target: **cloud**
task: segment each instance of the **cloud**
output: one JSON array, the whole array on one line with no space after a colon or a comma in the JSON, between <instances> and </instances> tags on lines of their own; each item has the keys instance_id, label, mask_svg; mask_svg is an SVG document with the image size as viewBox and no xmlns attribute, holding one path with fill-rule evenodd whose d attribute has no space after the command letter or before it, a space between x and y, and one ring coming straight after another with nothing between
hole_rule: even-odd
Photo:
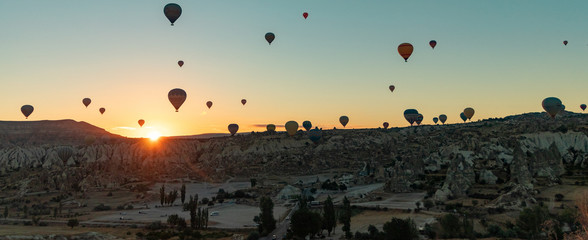
<instances>
[{"instance_id":1,"label":"cloud","mask_svg":"<svg viewBox=\"0 0 588 240\"><path fill-rule=\"evenodd\" d=\"M117 129L132 130L136 130L136 128L132 127L127 127L121 126L123 127L115 127L111 129Z\"/></svg>"},{"instance_id":2,"label":"cloud","mask_svg":"<svg viewBox=\"0 0 588 240\"><path fill-rule=\"evenodd\" d=\"M261 127L265 128L268 124L254 124L250 126L254 127ZM277 127L286 127L283 125L273 124Z\"/></svg>"}]
</instances>

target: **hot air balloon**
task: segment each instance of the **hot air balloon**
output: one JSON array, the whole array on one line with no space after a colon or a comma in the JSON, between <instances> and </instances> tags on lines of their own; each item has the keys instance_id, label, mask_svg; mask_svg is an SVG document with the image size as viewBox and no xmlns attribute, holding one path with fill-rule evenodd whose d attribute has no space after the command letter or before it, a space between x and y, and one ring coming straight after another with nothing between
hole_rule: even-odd
<instances>
[{"instance_id":1,"label":"hot air balloon","mask_svg":"<svg viewBox=\"0 0 588 240\"><path fill-rule=\"evenodd\" d=\"M290 136L294 136L296 133L299 127L298 123L295 121L288 121L285 125L286 130L287 132Z\"/></svg>"},{"instance_id":2,"label":"hot air balloon","mask_svg":"<svg viewBox=\"0 0 588 240\"><path fill-rule=\"evenodd\" d=\"M181 68L184 64L184 61L180 60L179 62L178 60L178 64Z\"/></svg>"},{"instance_id":3,"label":"hot air balloon","mask_svg":"<svg viewBox=\"0 0 588 240\"><path fill-rule=\"evenodd\" d=\"M312 123L309 121L304 121L302 124L303 128L305 128L308 132L312 127Z\"/></svg>"},{"instance_id":4,"label":"hot air balloon","mask_svg":"<svg viewBox=\"0 0 588 240\"><path fill-rule=\"evenodd\" d=\"M439 116L439 120L444 124L446 122L447 118L448 117L444 114L442 114Z\"/></svg>"},{"instance_id":5,"label":"hot air balloon","mask_svg":"<svg viewBox=\"0 0 588 240\"><path fill-rule=\"evenodd\" d=\"M206 104L206 106L210 109L212 107L213 103L211 101L207 101Z\"/></svg>"},{"instance_id":6,"label":"hot air balloon","mask_svg":"<svg viewBox=\"0 0 588 240\"><path fill-rule=\"evenodd\" d=\"M566 47L568 43L568 41L566 40L564 40L563 43Z\"/></svg>"},{"instance_id":7,"label":"hot air balloon","mask_svg":"<svg viewBox=\"0 0 588 240\"><path fill-rule=\"evenodd\" d=\"M86 108L87 107L88 107L91 102L91 99L89 98L84 98L82 101Z\"/></svg>"},{"instance_id":8,"label":"hot air balloon","mask_svg":"<svg viewBox=\"0 0 588 240\"><path fill-rule=\"evenodd\" d=\"M229 124L228 127L228 129L231 134L231 136L234 136L238 130L239 128L238 124L236 124L232 123L234 124Z\"/></svg>"},{"instance_id":9,"label":"hot air balloon","mask_svg":"<svg viewBox=\"0 0 588 240\"><path fill-rule=\"evenodd\" d=\"M21 111L23 115L24 115L26 119L28 119L28 115L29 117L34 110L34 107L30 105L24 105L21 107Z\"/></svg>"},{"instance_id":10,"label":"hot air balloon","mask_svg":"<svg viewBox=\"0 0 588 240\"><path fill-rule=\"evenodd\" d=\"M464 122L465 123L467 119L467 115L466 117L465 113L461 112L463 113L460 113L460 117Z\"/></svg>"},{"instance_id":11,"label":"hot air balloon","mask_svg":"<svg viewBox=\"0 0 588 240\"><path fill-rule=\"evenodd\" d=\"M273 124L268 124L266 127L267 131L270 132L274 132L276 128L277 127Z\"/></svg>"},{"instance_id":12,"label":"hot air balloon","mask_svg":"<svg viewBox=\"0 0 588 240\"><path fill-rule=\"evenodd\" d=\"M417 125L420 125L424 118L424 117L423 115L419 113L416 118L415 123L416 121Z\"/></svg>"},{"instance_id":13,"label":"hot air balloon","mask_svg":"<svg viewBox=\"0 0 588 240\"><path fill-rule=\"evenodd\" d=\"M273 33L269 32L265 34L265 38L267 42L271 45L271 44L274 40L275 39L275 35Z\"/></svg>"},{"instance_id":14,"label":"hot air balloon","mask_svg":"<svg viewBox=\"0 0 588 240\"><path fill-rule=\"evenodd\" d=\"M383 125L384 129L387 129L389 127L389 123L388 122L384 122Z\"/></svg>"},{"instance_id":15,"label":"hot air balloon","mask_svg":"<svg viewBox=\"0 0 588 240\"><path fill-rule=\"evenodd\" d=\"M560 113L565 113L565 105L562 104L562 109L561 107Z\"/></svg>"},{"instance_id":16,"label":"hot air balloon","mask_svg":"<svg viewBox=\"0 0 588 240\"><path fill-rule=\"evenodd\" d=\"M401 56L405 59L405 61L406 63L409 57L410 57L412 53L414 48L413 47L410 43L403 43L398 46L398 51Z\"/></svg>"},{"instance_id":17,"label":"hot air balloon","mask_svg":"<svg viewBox=\"0 0 588 240\"><path fill-rule=\"evenodd\" d=\"M63 147L59 147L57 150L58 157L62 160L64 164L70 159L73 154L73 150L71 147L61 146Z\"/></svg>"},{"instance_id":18,"label":"hot air balloon","mask_svg":"<svg viewBox=\"0 0 588 240\"><path fill-rule=\"evenodd\" d=\"M187 95L185 91L181 89L177 88L170 90L168 94L168 98L169 100L176 110L177 113L178 111L178 110L182 105L185 101L187 97Z\"/></svg>"},{"instance_id":19,"label":"hot air balloon","mask_svg":"<svg viewBox=\"0 0 588 240\"><path fill-rule=\"evenodd\" d=\"M175 21L179 18L182 12L182 11L181 7L177 4L173 3L168 3L164 8L164 13L165 15L171 23L172 27L173 26Z\"/></svg>"},{"instance_id":20,"label":"hot air balloon","mask_svg":"<svg viewBox=\"0 0 588 240\"><path fill-rule=\"evenodd\" d=\"M389 89L392 93L395 89L395 86L394 85L390 85L389 88Z\"/></svg>"},{"instance_id":21,"label":"hot air balloon","mask_svg":"<svg viewBox=\"0 0 588 240\"><path fill-rule=\"evenodd\" d=\"M583 111L586 109L587 105L585 104L581 104L580 107Z\"/></svg>"},{"instance_id":22,"label":"hot air balloon","mask_svg":"<svg viewBox=\"0 0 588 240\"><path fill-rule=\"evenodd\" d=\"M99 111L102 115L105 111L105 108L100 108Z\"/></svg>"},{"instance_id":23,"label":"hot air balloon","mask_svg":"<svg viewBox=\"0 0 588 240\"><path fill-rule=\"evenodd\" d=\"M464 114L470 121L473 116L475 112L473 108L469 107L467 109L466 107L463 111Z\"/></svg>"},{"instance_id":24,"label":"hot air balloon","mask_svg":"<svg viewBox=\"0 0 588 240\"><path fill-rule=\"evenodd\" d=\"M439 119L436 117L435 118L434 116L433 121L436 125Z\"/></svg>"},{"instance_id":25,"label":"hot air balloon","mask_svg":"<svg viewBox=\"0 0 588 240\"><path fill-rule=\"evenodd\" d=\"M561 100L555 97L547 97L549 98L545 98L542 102L542 106L544 109L548 114L550 116L553 118L555 118L556 114L560 112L562 108L562 104Z\"/></svg>"},{"instance_id":26,"label":"hot air balloon","mask_svg":"<svg viewBox=\"0 0 588 240\"><path fill-rule=\"evenodd\" d=\"M316 144L319 142L322 136L322 131L316 127L308 132L308 136L311 141Z\"/></svg>"},{"instance_id":27,"label":"hot air balloon","mask_svg":"<svg viewBox=\"0 0 588 240\"><path fill-rule=\"evenodd\" d=\"M86 145L90 145L94 143L96 141L96 137L91 135L89 135L85 137L84 141Z\"/></svg>"},{"instance_id":28,"label":"hot air balloon","mask_svg":"<svg viewBox=\"0 0 588 240\"><path fill-rule=\"evenodd\" d=\"M141 119L137 121L139 122L138 123L140 126L141 127L144 125L145 121L146 120Z\"/></svg>"},{"instance_id":29,"label":"hot air balloon","mask_svg":"<svg viewBox=\"0 0 588 240\"><path fill-rule=\"evenodd\" d=\"M242 99L241 101L242 105L244 105L248 102L247 101L246 99Z\"/></svg>"},{"instance_id":30,"label":"hot air balloon","mask_svg":"<svg viewBox=\"0 0 588 240\"><path fill-rule=\"evenodd\" d=\"M308 19L307 18L309 14L306 12L305 12L301 15L303 15L304 19Z\"/></svg>"},{"instance_id":31,"label":"hot air balloon","mask_svg":"<svg viewBox=\"0 0 588 240\"><path fill-rule=\"evenodd\" d=\"M346 116L341 116L339 119L340 122L345 128L348 122L349 122L349 118Z\"/></svg>"},{"instance_id":32,"label":"hot air balloon","mask_svg":"<svg viewBox=\"0 0 588 240\"><path fill-rule=\"evenodd\" d=\"M437 44L438 43L434 40L432 40L429 42L429 46L430 45L433 50Z\"/></svg>"},{"instance_id":33,"label":"hot air balloon","mask_svg":"<svg viewBox=\"0 0 588 240\"><path fill-rule=\"evenodd\" d=\"M417 110L415 109L408 109L404 111L404 116L405 118L411 125L412 126L414 122L415 122L418 115L419 114Z\"/></svg>"}]
</instances>

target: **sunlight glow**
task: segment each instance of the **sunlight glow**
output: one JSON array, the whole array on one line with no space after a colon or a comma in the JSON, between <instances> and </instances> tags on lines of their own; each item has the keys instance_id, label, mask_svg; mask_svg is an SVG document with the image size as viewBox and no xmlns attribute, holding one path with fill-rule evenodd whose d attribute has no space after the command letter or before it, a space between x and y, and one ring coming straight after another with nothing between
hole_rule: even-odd
<instances>
[{"instance_id":1,"label":"sunlight glow","mask_svg":"<svg viewBox=\"0 0 588 240\"><path fill-rule=\"evenodd\" d=\"M148 138L152 141L157 141L161 136L161 134L159 132L155 131L154 132L150 132L148 135Z\"/></svg>"}]
</instances>

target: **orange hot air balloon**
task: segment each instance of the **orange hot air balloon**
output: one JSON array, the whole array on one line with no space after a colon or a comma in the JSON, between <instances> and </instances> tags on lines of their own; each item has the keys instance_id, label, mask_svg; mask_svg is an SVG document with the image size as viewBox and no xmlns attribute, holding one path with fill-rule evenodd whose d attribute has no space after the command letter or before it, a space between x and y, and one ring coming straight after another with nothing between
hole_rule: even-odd
<instances>
[{"instance_id":1,"label":"orange hot air balloon","mask_svg":"<svg viewBox=\"0 0 588 240\"><path fill-rule=\"evenodd\" d=\"M184 61L180 60L179 62L178 60L178 64L181 68L184 64Z\"/></svg>"},{"instance_id":2,"label":"orange hot air balloon","mask_svg":"<svg viewBox=\"0 0 588 240\"><path fill-rule=\"evenodd\" d=\"M246 99L242 99L241 101L242 105L244 105L248 102L247 101Z\"/></svg>"},{"instance_id":3,"label":"orange hot air balloon","mask_svg":"<svg viewBox=\"0 0 588 240\"><path fill-rule=\"evenodd\" d=\"M211 101L207 101L206 104L206 106L210 109L212 107L213 103Z\"/></svg>"},{"instance_id":4,"label":"orange hot air balloon","mask_svg":"<svg viewBox=\"0 0 588 240\"><path fill-rule=\"evenodd\" d=\"M401 56L405 59L405 61L406 63L408 59L411 55L414 49L413 47L414 46L409 43L403 43L398 46L398 51Z\"/></svg>"},{"instance_id":5,"label":"orange hot air balloon","mask_svg":"<svg viewBox=\"0 0 588 240\"><path fill-rule=\"evenodd\" d=\"M176 110L177 113L179 109L185 101L187 97L187 95L185 91L182 89L177 88L170 90L168 94L168 98L169 100Z\"/></svg>"},{"instance_id":6,"label":"orange hot air balloon","mask_svg":"<svg viewBox=\"0 0 588 240\"><path fill-rule=\"evenodd\" d=\"M102 115L105 111L105 108L100 108L99 111Z\"/></svg>"},{"instance_id":7,"label":"orange hot air balloon","mask_svg":"<svg viewBox=\"0 0 588 240\"><path fill-rule=\"evenodd\" d=\"M384 122L383 125L384 129L387 129L389 127L389 123L388 122Z\"/></svg>"},{"instance_id":8,"label":"orange hot air balloon","mask_svg":"<svg viewBox=\"0 0 588 240\"><path fill-rule=\"evenodd\" d=\"M267 42L271 45L271 44L274 40L275 39L275 35L271 32L269 32L265 34L265 38Z\"/></svg>"},{"instance_id":9,"label":"orange hot air balloon","mask_svg":"<svg viewBox=\"0 0 588 240\"><path fill-rule=\"evenodd\" d=\"M303 14L304 19L307 19L308 15L307 11L306 13L305 11Z\"/></svg>"},{"instance_id":10,"label":"orange hot air balloon","mask_svg":"<svg viewBox=\"0 0 588 240\"><path fill-rule=\"evenodd\" d=\"M144 125L145 121L146 120L141 119L137 121L139 122L138 123L140 126L141 127Z\"/></svg>"},{"instance_id":11,"label":"orange hot air balloon","mask_svg":"<svg viewBox=\"0 0 588 240\"><path fill-rule=\"evenodd\" d=\"M568 43L568 41L566 40L564 40L563 43L566 47Z\"/></svg>"},{"instance_id":12,"label":"orange hot air balloon","mask_svg":"<svg viewBox=\"0 0 588 240\"><path fill-rule=\"evenodd\" d=\"M165 15L171 23L172 26L174 26L174 22L179 18L182 12L182 11L181 7L177 4L173 3L168 3L164 8L164 13Z\"/></svg>"},{"instance_id":13,"label":"orange hot air balloon","mask_svg":"<svg viewBox=\"0 0 588 240\"><path fill-rule=\"evenodd\" d=\"M29 115L30 116L34 110L34 107L30 105L24 105L21 107L21 111L23 115L24 115L27 120Z\"/></svg>"},{"instance_id":14,"label":"orange hot air balloon","mask_svg":"<svg viewBox=\"0 0 588 240\"><path fill-rule=\"evenodd\" d=\"M395 89L395 86L394 85L390 85L389 88L389 89L392 93Z\"/></svg>"},{"instance_id":15,"label":"orange hot air balloon","mask_svg":"<svg viewBox=\"0 0 588 240\"><path fill-rule=\"evenodd\" d=\"M346 116L341 116L339 119L340 122L345 128L348 122L349 122L349 118Z\"/></svg>"},{"instance_id":16,"label":"orange hot air balloon","mask_svg":"<svg viewBox=\"0 0 588 240\"><path fill-rule=\"evenodd\" d=\"M84 98L82 101L86 108L87 108L90 103L91 103L91 99L89 98Z\"/></svg>"},{"instance_id":17,"label":"orange hot air balloon","mask_svg":"<svg viewBox=\"0 0 588 240\"><path fill-rule=\"evenodd\" d=\"M430 45L433 50L437 44L438 43L434 40L432 40L429 42L429 46Z\"/></svg>"}]
</instances>

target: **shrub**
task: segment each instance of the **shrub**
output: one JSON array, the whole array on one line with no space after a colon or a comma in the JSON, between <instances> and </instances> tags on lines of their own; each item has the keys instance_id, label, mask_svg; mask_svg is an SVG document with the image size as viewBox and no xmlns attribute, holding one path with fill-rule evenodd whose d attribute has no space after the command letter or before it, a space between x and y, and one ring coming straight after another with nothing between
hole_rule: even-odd
<instances>
[{"instance_id":1,"label":"shrub","mask_svg":"<svg viewBox=\"0 0 588 240\"><path fill-rule=\"evenodd\" d=\"M103 204L99 204L98 206L94 207L94 211L107 211L111 210L111 207L109 206L107 206Z\"/></svg>"}]
</instances>

